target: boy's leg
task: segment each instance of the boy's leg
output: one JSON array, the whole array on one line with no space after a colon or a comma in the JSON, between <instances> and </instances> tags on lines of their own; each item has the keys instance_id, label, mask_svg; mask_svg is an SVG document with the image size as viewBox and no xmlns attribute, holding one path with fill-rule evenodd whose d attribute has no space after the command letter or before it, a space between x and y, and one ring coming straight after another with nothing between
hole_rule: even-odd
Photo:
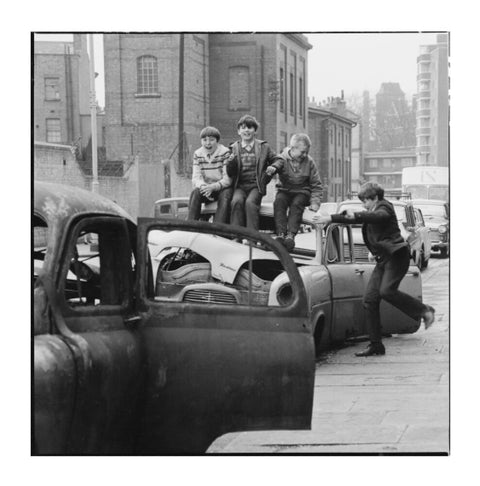
<instances>
[{"instance_id":1,"label":"boy's leg","mask_svg":"<svg viewBox=\"0 0 480 486\"><path fill-rule=\"evenodd\" d=\"M245 226L245 204L246 194L244 190L240 188L236 188L233 194L231 205L231 214L230 223L236 225L241 226Z\"/></svg>"},{"instance_id":2,"label":"boy's leg","mask_svg":"<svg viewBox=\"0 0 480 486\"><path fill-rule=\"evenodd\" d=\"M380 295L380 289L384 273L384 265L377 263L368 282L363 301L367 325L367 329L369 333L369 337L372 344L377 344L381 342L380 303L381 298Z\"/></svg>"},{"instance_id":3,"label":"boy's leg","mask_svg":"<svg viewBox=\"0 0 480 486\"><path fill-rule=\"evenodd\" d=\"M405 247L395 252L385 264L385 272L379 289L380 297L388 302L409 316L414 319L422 318L429 308L419 300L410 295L398 290L400 283L408 270L410 263L410 256L408 248Z\"/></svg>"},{"instance_id":4,"label":"boy's leg","mask_svg":"<svg viewBox=\"0 0 480 486\"><path fill-rule=\"evenodd\" d=\"M274 210L274 217L276 232L277 235L281 236L285 236L287 231L287 212L289 205L290 198L286 192L282 191L278 191L275 198L273 206Z\"/></svg>"},{"instance_id":5,"label":"boy's leg","mask_svg":"<svg viewBox=\"0 0 480 486\"><path fill-rule=\"evenodd\" d=\"M304 194L294 194L291 201L289 213L288 218L288 232L295 236L298 232L301 223L304 210L309 201L309 197Z\"/></svg>"},{"instance_id":6,"label":"boy's leg","mask_svg":"<svg viewBox=\"0 0 480 486\"><path fill-rule=\"evenodd\" d=\"M221 190L217 195L217 210L214 218L214 222L225 223L229 223L230 213L230 205L232 198L233 192L233 188L229 187Z\"/></svg>"},{"instance_id":7,"label":"boy's leg","mask_svg":"<svg viewBox=\"0 0 480 486\"><path fill-rule=\"evenodd\" d=\"M195 188L191 193L189 201L188 218L190 220L199 220L201 211L201 206L203 197L198 188Z\"/></svg>"},{"instance_id":8,"label":"boy's leg","mask_svg":"<svg viewBox=\"0 0 480 486\"><path fill-rule=\"evenodd\" d=\"M260 193L257 187L251 189L246 199L245 204L246 227L257 230L259 229L259 214L261 201L263 196Z\"/></svg>"}]
</instances>

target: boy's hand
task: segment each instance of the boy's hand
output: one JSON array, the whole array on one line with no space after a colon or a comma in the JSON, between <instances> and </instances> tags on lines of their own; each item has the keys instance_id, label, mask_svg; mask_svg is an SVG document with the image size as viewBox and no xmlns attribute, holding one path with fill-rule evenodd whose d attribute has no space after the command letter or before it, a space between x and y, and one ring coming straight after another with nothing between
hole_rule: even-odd
<instances>
[{"instance_id":1,"label":"boy's hand","mask_svg":"<svg viewBox=\"0 0 480 486\"><path fill-rule=\"evenodd\" d=\"M273 176L276 172L276 168L272 166L268 166L270 167L267 167L266 171L265 171L268 176Z\"/></svg>"},{"instance_id":2,"label":"boy's hand","mask_svg":"<svg viewBox=\"0 0 480 486\"><path fill-rule=\"evenodd\" d=\"M200 188L200 192L203 196L208 197L210 197L213 189L212 184L205 184L207 185L204 185Z\"/></svg>"},{"instance_id":3,"label":"boy's hand","mask_svg":"<svg viewBox=\"0 0 480 486\"><path fill-rule=\"evenodd\" d=\"M332 219L330 215L326 215L318 214L320 215L315 215L312 219L314 223L321 224L327 224L331 223Z\"/></svg>"}]
</instances>

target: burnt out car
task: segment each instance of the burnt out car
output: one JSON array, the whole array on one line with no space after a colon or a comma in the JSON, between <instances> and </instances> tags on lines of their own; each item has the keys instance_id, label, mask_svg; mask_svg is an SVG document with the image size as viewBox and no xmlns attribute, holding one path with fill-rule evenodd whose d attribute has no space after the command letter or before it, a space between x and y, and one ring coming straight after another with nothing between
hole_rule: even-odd
<instances>
[{"instance_id":1,"label":"burnt out car","mask_svg":"<svg viewBox=\"0 0 480 486\"><path fill-rule=\"evenodd\" d=\"M149 246L154 270L156 296L161 301L180 301L227 302L237 305L267 306L268 309L288 305L294 293L289 276L282 269L277 255L268 248L215 235L157 231L150 234ZM366 258L357 255L355 233L348 225L332 224L325 228L312 222L315 213L306 209L303 215L301 230L295 241L296 245L291 254L307 293L309 327L314 337L316 354L351 338L358 338L367 335L365 313L362 302L364 291L375 265ZM386 302L381 303L383 330L386 335L417 332L420 322L410 318ZM274 233L273 204L263 203L260 210L260 237L262 242L271 240ZM417 267L411 266L401 284L400 289L420 299L422 295L421 276ZM204 207L203 217L209 218L214 211L214 207Z\"/></svg>"},{"instance_id":2,"label":"burnt out car","mask_svg":"<svg viewBox=\"0 0 480 486\"><path fill-rule=\"evenodd\" d=\"M38 182L34 187L33 228L33 338L32 454L106 454L135 455L203 453L217 437L229 432L274 429L310 429L314 378L314 346L309 323L306 292L297 267L284 248L262 235L228 226L168 219L140 218L137 226L127 213L108 199L77 188ZM232 282L230 293L236 296L243 290L244 299L216 299L228 281L212 277L208 285L186 290L187 298L179 297L177 288L166 289L173 280L153 273L178 271L188 252L173 254L167 247L175 240L175 234L196 238L201 235L213 239L251 239L256 248L257 240L275 256L276 271L288 280L291 290L284 305L263 300L252 305L254 289L253 258L250 249L240 280ZM171 239L164 247L162 265L153 262L152 254L158 257L158 235Z\"/></svg>"}]
</instances>

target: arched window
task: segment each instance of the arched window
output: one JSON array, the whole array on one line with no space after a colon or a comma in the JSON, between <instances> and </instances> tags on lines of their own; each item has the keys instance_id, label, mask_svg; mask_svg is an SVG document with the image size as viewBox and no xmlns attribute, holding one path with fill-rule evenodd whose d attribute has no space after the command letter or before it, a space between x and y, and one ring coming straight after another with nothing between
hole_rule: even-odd
<instances>
[{"instance_id":1,"label":"arched window","mask_svg":"<svg viewBox=\"0 0 480 486\"><path fill-rule=\"evenodd\" d=\"M158 69L157 58L153 56L142 56L137 59L137 94L159 94L158 83Z\"/></svg>"}]
</instances>

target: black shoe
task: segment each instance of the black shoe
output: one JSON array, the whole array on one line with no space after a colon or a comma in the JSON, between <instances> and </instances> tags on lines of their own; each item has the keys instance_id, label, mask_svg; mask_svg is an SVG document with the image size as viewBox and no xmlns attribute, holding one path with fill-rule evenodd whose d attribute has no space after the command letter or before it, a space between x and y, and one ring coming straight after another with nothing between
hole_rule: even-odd
<instances>
[{"instance_id":1,"label":"black shoe","mask_svg":"<svg viewBox=\"0 0 480 486\"><path fill-rule=\"evenodd\" d=\"M381 343L370 343L366 350L365 350L361 352L355 353L355 356L362 357L372 356L375 355L385 355L385 348L383 344Z\"/></svg>"},{"instance_id":2,"label":"black shoe","mask_svg":"<svg viewBox=\"0 0 480 486\"><path fill-rule=\"evenodd\" d=\"M435 309L427 304L427 311L424 313L423 317L425 328L426 331L433 323L435 319Z\"/></svg>"},{"instance_id":3,"label":"black shoe","mask_svg":"<svg viewBox=\"0 0 480 486\"><path fill-rule=\"evenodd\" d=\"M283 243L286 249L290 252L294 249L295 245L295 241L294 240L295 236L294 234L289 232L286 236Z\"/></svg>"},{"instance_id":4,"label":"black shoe","mask_svg":"<svg viewBox=\"0 0 480 486\"><path fill-rule=\"evenodd\" d=\"M274 235L273 238L275 240L279 243L283 245L284 245L285 236L284 234L280 234L278 235Z\"/></svg>"}]
</instances>

